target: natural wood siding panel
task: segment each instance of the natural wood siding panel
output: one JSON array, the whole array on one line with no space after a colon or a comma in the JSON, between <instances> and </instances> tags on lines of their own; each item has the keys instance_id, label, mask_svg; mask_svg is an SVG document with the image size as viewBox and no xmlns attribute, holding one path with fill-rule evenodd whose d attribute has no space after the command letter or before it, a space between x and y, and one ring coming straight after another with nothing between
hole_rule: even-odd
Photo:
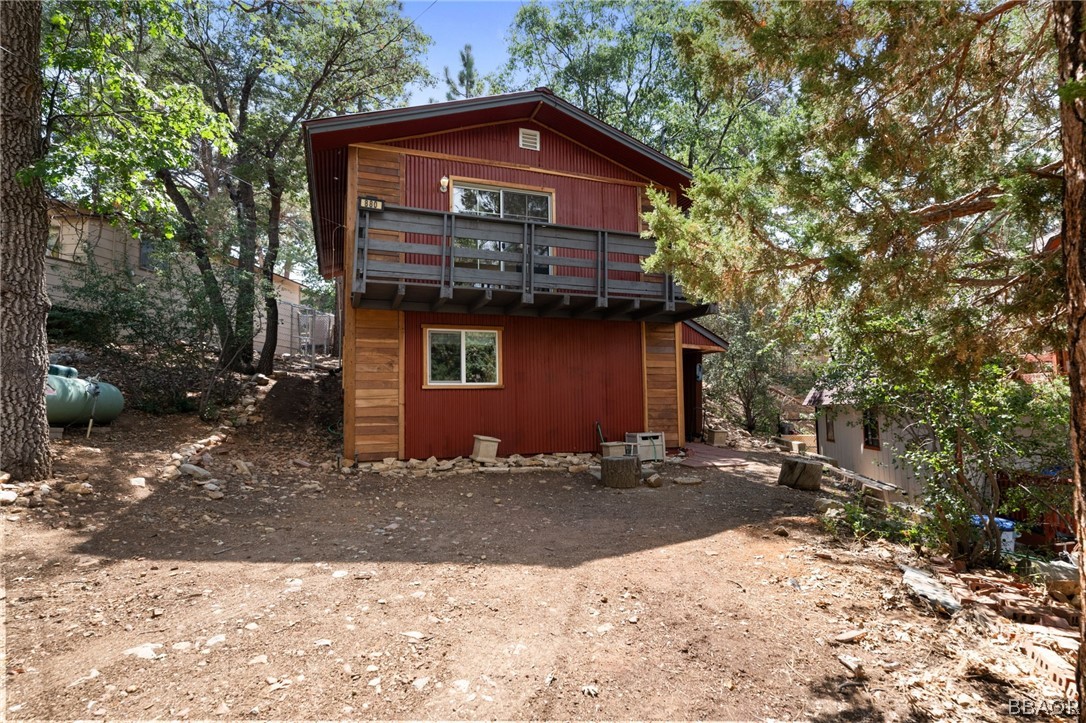
<instances>
[{"instance_id":1,"label":"natural wood siding panel","mask_svg":"<svg viewBox=\"0 0 1086 723\"><path fill-rule=\"evenodd\" d=\"M677 349L681 341L678 330L679 325L646 323L644 329L646 404L648 431L664 432L667 447L680 447L684 445L682 433L681 370Z\"/></svg>"},{"instance_id":2,"label":"natural wood siding panel","mask_svg":"<svg viewBox=\"0 0 1086 723\"><path fill-rule=\"evenodd\" d=\"M351 393L346 397L352 410L353 422L353 453L359 460L373 460L400 456L401 396L399 379L401 374L399 335L400 312L354 309L354 339L352 344L355 362Z\"/></svg>"},{"instance_id":3,"label":"natural wood siding panel","mask_svg":"<svg viewBox=\"0 0 1086 723\"><path fill-rule=\"evenodd\" d=\"M401 342L402 314L398 312L354 309L346 294L344 315L348 320L343 349L345 374L344 439L348 455L361 460L373 460L402 456L402 381ZM402 158L401 154L353 149L347 167L352 168L346 201L346 239L347 279L353 279L357 220L357 199L361 196L375 196L390 204L402 204ZM381 237L387 240L399 240L400 234L386 234Z\"/></svg>"},{"instance_id":4,"label":"natural wood siding panel","mask_svg":"<svg viewBox=\"0 0 1086 723\"><path fill-rule=\"evenodd\" d=\"M401 196L400 166L403 156L397 153L383 152L366 149L354 149L357 154L356 165L356 196L377 196L389 204L400 205L402 201ZM356 203L356 198L350 200Z\"/></svg>"}]
</instances>

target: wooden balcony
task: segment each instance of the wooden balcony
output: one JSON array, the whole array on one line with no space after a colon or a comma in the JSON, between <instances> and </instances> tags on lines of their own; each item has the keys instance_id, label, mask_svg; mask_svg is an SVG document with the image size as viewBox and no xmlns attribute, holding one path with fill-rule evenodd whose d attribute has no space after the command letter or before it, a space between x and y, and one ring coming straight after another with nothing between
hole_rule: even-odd
<instances>
[{"instance_id":1,"label":"wooden balcony","mask_svg":"<svg viewBox=\"0 0 1086 723\"><path fill-rule=\"evenodd\" d=\"M646 274L640 262L654 252L655 242L632 233L509 220L386 205L384 211L359 210L352 296L354 307L365 308L621 320L678 321L708 314L711 306L688 301L668 274Z\"/></svg>"}]
</instances>

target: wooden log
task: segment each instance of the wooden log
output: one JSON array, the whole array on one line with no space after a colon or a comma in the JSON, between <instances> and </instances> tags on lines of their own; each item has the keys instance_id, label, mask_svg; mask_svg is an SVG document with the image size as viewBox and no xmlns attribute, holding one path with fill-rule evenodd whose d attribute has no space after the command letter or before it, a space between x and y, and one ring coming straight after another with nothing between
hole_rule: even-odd
<instances>
[{"instance_id":1,"label":"wooden log","mask_svg":"<svg viewBox=\"0 0 1086 723\"><path fill-rule=\"evenodd\" d=\"M638 457L629 455L605 457L600 458L601 470L601 480L606 487L624 489L637 487L641 484L640 461Z\"/></svg>"},{"instance_id":2,"label":"wooden log","mask_svg":"<svg viewBox=\"0 0 1086 723\"><path fill-rule=\"evenodd\" d=\"M785 457L782 462L777 484L803 490L816 491L821 488L822 463L814 462L798 457Z\"/></svg>"}]
</instances>

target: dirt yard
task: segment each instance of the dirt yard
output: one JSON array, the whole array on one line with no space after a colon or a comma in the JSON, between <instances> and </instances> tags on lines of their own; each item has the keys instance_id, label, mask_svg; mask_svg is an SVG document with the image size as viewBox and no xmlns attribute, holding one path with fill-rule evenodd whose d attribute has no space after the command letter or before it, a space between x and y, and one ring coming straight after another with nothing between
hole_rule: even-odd
<instances>
[{"instance_id":1,"label":"dirt yard","mask_svg":"<svg viewBox=\"0 0 1086 723\"><path fill-rule=\"evenodd\" d=\"M895 563L917 561L900 547L838 543L822 529L814 510L818 494L777 487L775 455L751 452L745 468L680 472L702 478L701 485L674 484L675 465L661 465L665 483L659 489L608 490L586 473L467 474L419 479L320 470L316 463L339 459L329 429L293 429L272 419L233 432L202 461L222 482L224 497L216 500L184 478L162 481L159 471L175 450L215 431L192 417L153 418L133 412L87 439L74 432L58 443L57 488L87 479L94 493L60 492L34 508L3 507L7 687L4 708L9 719L609 719L1002 720L1011 698L1054 698L1027 671L994 618L967 614L943 621L905 597ZM857 657L865 677L854 677L838 658ZM253 479L237 475L235 459L252 462ZM833 640L852 631L853 643Z\"/></svg>"}]
</instances>

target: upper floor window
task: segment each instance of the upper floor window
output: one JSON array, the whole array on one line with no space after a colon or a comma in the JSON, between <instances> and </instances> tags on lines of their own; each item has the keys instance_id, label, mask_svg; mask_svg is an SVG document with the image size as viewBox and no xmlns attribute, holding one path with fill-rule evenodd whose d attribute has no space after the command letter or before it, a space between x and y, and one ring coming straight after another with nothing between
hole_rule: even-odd
<instances>
[{"instance_id":1,"label":"upper floor window","mask_svg":"<svg viewBox=\"0 0 1086 723\"><path fill-rule=\"evenodd\" d=\"M509 219L542 222L551 222L552 195L548 193L533 192L517 189L459 184L453 183L453 212L464 213Z\"/></svg>"},{"instance_id":2,"label":"upper floor window","mask_svg":"<svg viewBox=\"0 0 1086 723\"><path fill-rule=\"evenodd\" d=\"M452 191L452 212L497 218L547 223L552 220L552 194L518 189L458 183L454 181ZM456 247L481 251L508 253L519 253L522 249L522 243L479 238L456 237ZM521 272L522 264L502 260L459 257L454 264L459 268L482 270ZM550 274L550 266L546 264L534 264L534 274L545 275ZM535 247L535 257L551 256L550 247ZM483 287L491 284L473 283L468 285Z\"/></svg>"}]
</instances>

